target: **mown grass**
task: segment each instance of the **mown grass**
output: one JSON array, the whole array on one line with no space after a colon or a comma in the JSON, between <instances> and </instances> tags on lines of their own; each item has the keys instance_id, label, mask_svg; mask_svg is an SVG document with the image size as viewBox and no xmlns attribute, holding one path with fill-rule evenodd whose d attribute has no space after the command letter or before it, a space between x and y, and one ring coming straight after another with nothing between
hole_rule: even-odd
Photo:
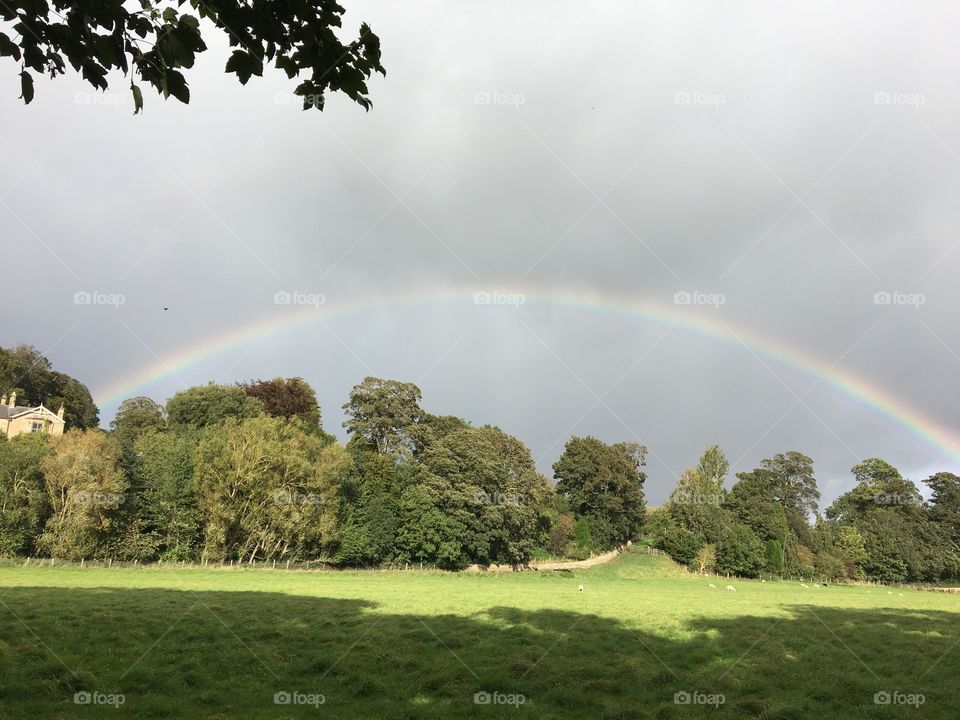
<instances>
[{"instance_id":1,"label":"mown grass","mask_svg":"<svg viewBox=\"0 0 960 720\"><path fill-rule=\"evenodd\" d=\"M804 589L797 583L735 582L737 593L707 589L710 581L690 576L666 560L634 552L612 564L583 571L477 575L430 572L309 572L45 567L0 567L0 715L5 718L559 718L956 718L960 702L956 671L960 650L960 597L940 593L838 586ZM122 693L121 707L74 704L75 692ZM274 704L275 693L284 691L325 696L319 707ZM474 704L474 694L485 691L525 697L522 706ZM877 692L923 694L924 705L876 705ZM681 692L724 695L720 706L675 704L674 695Z\"/></svg>"}]
</instances>

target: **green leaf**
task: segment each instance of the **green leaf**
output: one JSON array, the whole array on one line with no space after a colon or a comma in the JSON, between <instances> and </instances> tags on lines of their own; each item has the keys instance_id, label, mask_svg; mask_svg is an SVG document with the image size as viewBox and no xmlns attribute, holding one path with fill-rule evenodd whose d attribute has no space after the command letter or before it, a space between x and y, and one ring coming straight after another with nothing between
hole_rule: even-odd
<instances>
[{"instance_id":1,"label":"green leaf","mask_svg":"<svg viewBox=\"0 0 960 720\"><path fill-rule=\"evenodd\" d=\"M227 62L225 69L226 72L235 72L241 84L246 84L252 74L259 76L262 75L263 67L262 62L252 54L241 50L235 50Z\"/></svg>"},{"instance_id":2,"label":"green leaf","mask_svg":"<svg viewBox=\"0 0 960 720\"><path fill-rule=\"evenodd\" d=\"M168 7L163 10L162 19L166 22L172 22L177 19L178 15L175 9L171 7Z\"/></svg>"},{"instance_id":3,"label":"green leaf","mask_svg":"<svg viewBox=\"0 0 960 720\"><path fill-rule=\"evenodd\" d=\"M32 77L25 71L20 72L21 82L21 92L22 90L21 98L24 100L25 104L29 104L32 100L34 96L34 90Z\"/></svg>"},{"instance_id":4,"label":"green leaf","mask_svg":"<svg viewBox=\"0 0 960 720\"><path fill-rule=\"evenodd\" d=\"M0 32L0 57L5 56L12 56L14 59L19 61L21 57L20 48L5 34Z\"/></svg>"},{"instance_id":5,"label":"green leaf","mask_svg":"<svg viewBox=\"0 0 960 720\"><path fill-rule=\"evenodd\" d=\"M135 108L134 114L141 112L143 107L143 101L142 92L140 88L136 85L131 83L131 90L133 97Z\"/></svg>"},{"instance_id":6,"label":"green leaf","mask_svg":"<svg viewBox=\"0 0 960 720\"><path fill-rule=\"evenodd\" d=\"M184 77L179 71L168 71L165 77L166 83L166 87L165 96L172 95L185 104L189 104L189 91Z\"/></svg>"}]
</instances>

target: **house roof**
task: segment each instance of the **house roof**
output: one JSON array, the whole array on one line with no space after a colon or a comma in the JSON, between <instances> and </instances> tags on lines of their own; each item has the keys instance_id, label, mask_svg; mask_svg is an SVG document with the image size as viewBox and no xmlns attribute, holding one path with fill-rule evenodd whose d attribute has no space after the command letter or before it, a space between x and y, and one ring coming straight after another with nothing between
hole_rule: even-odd
<instances>
[{"instance_id":1,"label":"house roof","mask_svg":"<svg viewBox=\"0 0 960 720\"><path fill-rule=\"evenodd\" d=\"M49 415L53 419L63 422L63 420L55 413L41 405L35 407L21 406L11 407L7 405L0 404L0 420L10 420L25 414L34 413L38 412L42 414Z\"/></svg>"}]
</instances>

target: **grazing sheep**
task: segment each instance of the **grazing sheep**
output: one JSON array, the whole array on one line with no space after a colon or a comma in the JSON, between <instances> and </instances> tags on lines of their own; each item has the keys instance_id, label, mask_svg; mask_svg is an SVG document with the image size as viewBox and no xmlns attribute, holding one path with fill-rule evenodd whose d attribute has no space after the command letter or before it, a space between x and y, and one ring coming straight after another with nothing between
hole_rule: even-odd
<instances>
[{"instance_id":1,"label":"grazing sheep","mask_svg":"<svg viewBox=\"0 0 960 720\"><path fill-rule=\"evenodd\" d=\"M584 585L582 584L580 584L578 588L579 593L584 591Z\"/></svg>"},{"instance_id":2,"label":"grazing sheep","mask_svg":"<svg viewBox=\"0 0 960 720\"><path fill-rule=\"evenodd\" d=\"M801 583L801 587L807 589L809 589L807 585L803 583Z\"/></svg>"},{"instance_id":3,"label":"grazing sheep","mask_svg":"<svg viewBox=\"0 0 960 720\"><path fill-rule=\"evenodd\" d=\"M822 587L820 585L815 583L813 586L814 588L818 588Z\"/></svg>"},{"instance_id":4,"label":"grazing sheep","mask_svg":"<svg viewBox=\"0 0 960 720\"><path fill-rule=\"evenodd\" d=\"M763 583L764 583L768 582L764 579L761 579L762 584Z\"/></svg>"},{"instance_id":5,"label":"grazing sheep","mask_svg":"<svg viewBox=\"0 0 960 720\"><path fill-rule=\"evenodd\" d=\"M709 589L714 590L716 589L716 585L712 583L711 582L708 586Z\"/></svg>"},{"instance_id":6,"label":"grazing sheep","mask_svg":"<svg viewBox=\"0 0 960 720\"><path fill-rule=\"evenodd\" d=\"M727 585L726 587L726 591L731 592L736 592L736 588L735 587L731 585Z\"/></svg>"}]
</instances>

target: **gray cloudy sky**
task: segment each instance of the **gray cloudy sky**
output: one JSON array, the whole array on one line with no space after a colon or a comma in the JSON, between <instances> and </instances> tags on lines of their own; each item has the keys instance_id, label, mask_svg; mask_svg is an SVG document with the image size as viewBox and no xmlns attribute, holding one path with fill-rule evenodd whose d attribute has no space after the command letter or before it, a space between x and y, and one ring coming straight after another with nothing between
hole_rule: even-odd
<instances>
[{"instance_id":1,"label":"gray cloudy sky","mask_svg":"<svg viewBox=\"0 0 960 720\"><path fill-rule=\"evenodd\" d=\"M327 428L343 436L341 407L351 386L369 374L418 382L428 410L498 425L526 441L546 474L571 433L645 442L650 448L648 495L656 504L705 446L717 441L739 472L774 453L794 448L813 456L825 500L851 486L850 467L862 458L882 455L918 482L935 469L960 470L957 377L960 355L957 297L960 155L959 8L949 3L686 3L426 2L404 8L385 2L346 2L348 33L365 19L381 37L387 77L373 80L371 113L333 97L324 113L302 113L288 99L294 84L275 71L242 86L221 71L229 52L214 32L190 79L190 106L147 95L145 113L135 117L122 82L99 96L75 76L38 82L35 102L23 108L13 63L0 76L0 220L5 282L0 344L32 343L92 389L106 426L120 397L143 393L162 401L185 385L283 375L303 375L318 391ZM323 295L315 322L290 323L310 307L275 303L282 292ZM521 293L522 305L475 304L474 292ZM77 292L123 295L121 306L75 303ZM617 307L648 307L648 315L617 311Z\"/></svg>"}]
</instances>

